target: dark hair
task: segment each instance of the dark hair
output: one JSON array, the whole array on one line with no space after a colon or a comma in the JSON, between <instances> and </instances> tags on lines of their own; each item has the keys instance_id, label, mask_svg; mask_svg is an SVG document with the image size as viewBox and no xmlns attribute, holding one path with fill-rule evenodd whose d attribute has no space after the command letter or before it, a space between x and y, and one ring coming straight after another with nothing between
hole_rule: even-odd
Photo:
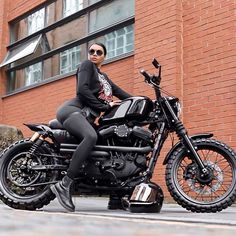
<instances>
[{"instance_id":1,"label":"dark hair","mask_svg":"<svg viewBox=\"0 0 236 236\"><path fill-rule=\"evenodd\" d=\"M91 48L92 45L97 45L102 47L104 52L105 57L107 55L107 51L106 47L103 43L97 42L99 43L95 43L91 44L89 48Z\"/></svg>"}]
</instances>

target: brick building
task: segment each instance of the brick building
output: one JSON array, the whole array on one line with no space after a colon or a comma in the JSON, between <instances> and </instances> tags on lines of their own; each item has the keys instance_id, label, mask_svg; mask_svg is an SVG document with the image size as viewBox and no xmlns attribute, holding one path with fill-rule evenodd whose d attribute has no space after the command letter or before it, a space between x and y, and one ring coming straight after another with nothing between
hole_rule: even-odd
<instances>
[{"instance_id":1,"label":"brick building","mask_svg":"<svg viewBox=\"0 0 236 236\"><path fill-rule=\"evenodd\" d=\"M205 132L213 132L216 138L221 140L236 149L236 82L236 47L235 20L236 4L235 0L103 0L30 0L0 0L0 60L1 64L0 73L0 123L18 126L27 137L32 133L24 127L22 123L45 122L55 117L56 108L65 100L74 96L75 92L75 71L79 63L86 58L88 44L95 40L103 41L108 46L108 58L103 69L115 82L130 93L137 95L145 95L155 98L152 89L145 84L138 71L143 67L150 72L155 72L150 62L155 56L163 66L163 77L162 86L171 93L180 98L183 107L182 118L190 134ZM154 176L155 180L164 185L163 167ZM159 167L166 151L170 143L166 143L159 162Z\"/></svg>"}]
</instances>

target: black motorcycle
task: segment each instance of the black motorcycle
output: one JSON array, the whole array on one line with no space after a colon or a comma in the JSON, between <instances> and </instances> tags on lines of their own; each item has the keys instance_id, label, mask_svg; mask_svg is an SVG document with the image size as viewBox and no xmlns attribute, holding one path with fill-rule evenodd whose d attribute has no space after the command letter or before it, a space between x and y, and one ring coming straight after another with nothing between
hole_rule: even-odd
<instances>
[{"instance_id":1,"label":"black motorcycle","mask_svg":"<svg viewBox=\"0 0 236 236\"><path fill-rule=\"evenodd\" d=\"M217 212L232 205L236 197L236 156L234 151L225 144L212 138L213 134L201 134L189 136L179 117L181 108L178 98L171 96L162 96L160 87L161 77L161 65L154 59L152 63L158 70L158 75L150 75L143 70L141 72L145 78L145 82L154 88L156 95L156 101L143 96L129 98L122 101L120 105L112 108L100 117L97 125L94 125L98 135L98 142L91 154L80 170L80 176L75 182L74 190L76 194L96 194L100 195L109 194L118 196L123 199L124 210L128 208L132 212L159 212L162 206L163 196L161 188L151 181L154 171L158 171L156 163L164 143L168 136L175 132L179 140L170 150L166 156L163 163L166 167L165 179L168 190L175 201L183 207L193 212ZM20 209L35 210L48 204L56 197L51 191L49 186L61 180L66 173L71 157L79 142L64 129L58 121L54 120L48 125L44 124L25 124L35 132L31 138L17 141L2 152L0 160L0 198L4 203L13 208Z\"/></svg>"}]
</instances>

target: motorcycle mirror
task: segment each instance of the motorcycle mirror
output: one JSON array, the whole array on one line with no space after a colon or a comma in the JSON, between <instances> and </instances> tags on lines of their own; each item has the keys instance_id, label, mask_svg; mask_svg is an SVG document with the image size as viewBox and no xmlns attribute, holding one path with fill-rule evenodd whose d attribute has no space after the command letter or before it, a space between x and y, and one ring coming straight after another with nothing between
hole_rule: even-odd
<instances>
[{"instance_id":1,"label":"motorcycle mirror","mask_svg":"<svg viewBox=\"0 0 236 236\"><path fill-rule=\"evenodd\" d=\"M160 65L158 61L154 58L152 62L153 66L158 69L161 65Z\"/></svg>"}]
</instances>

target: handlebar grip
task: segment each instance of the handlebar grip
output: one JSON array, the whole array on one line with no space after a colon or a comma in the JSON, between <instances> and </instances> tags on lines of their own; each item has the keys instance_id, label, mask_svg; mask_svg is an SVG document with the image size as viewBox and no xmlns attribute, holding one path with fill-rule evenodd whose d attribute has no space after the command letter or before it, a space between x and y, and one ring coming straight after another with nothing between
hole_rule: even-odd
<instances>
[{"instance_id":1,"label":"handlebar grip","mask_svg":"<svg viewBox=\"0 0 236 236\"><path fill-rule=\"evenodd\" d=\"M142 69L141 71L140 69L140 73L144 76L147 81L150 81L150 76L146 71Z\"/></svg>"}]
</instances>

